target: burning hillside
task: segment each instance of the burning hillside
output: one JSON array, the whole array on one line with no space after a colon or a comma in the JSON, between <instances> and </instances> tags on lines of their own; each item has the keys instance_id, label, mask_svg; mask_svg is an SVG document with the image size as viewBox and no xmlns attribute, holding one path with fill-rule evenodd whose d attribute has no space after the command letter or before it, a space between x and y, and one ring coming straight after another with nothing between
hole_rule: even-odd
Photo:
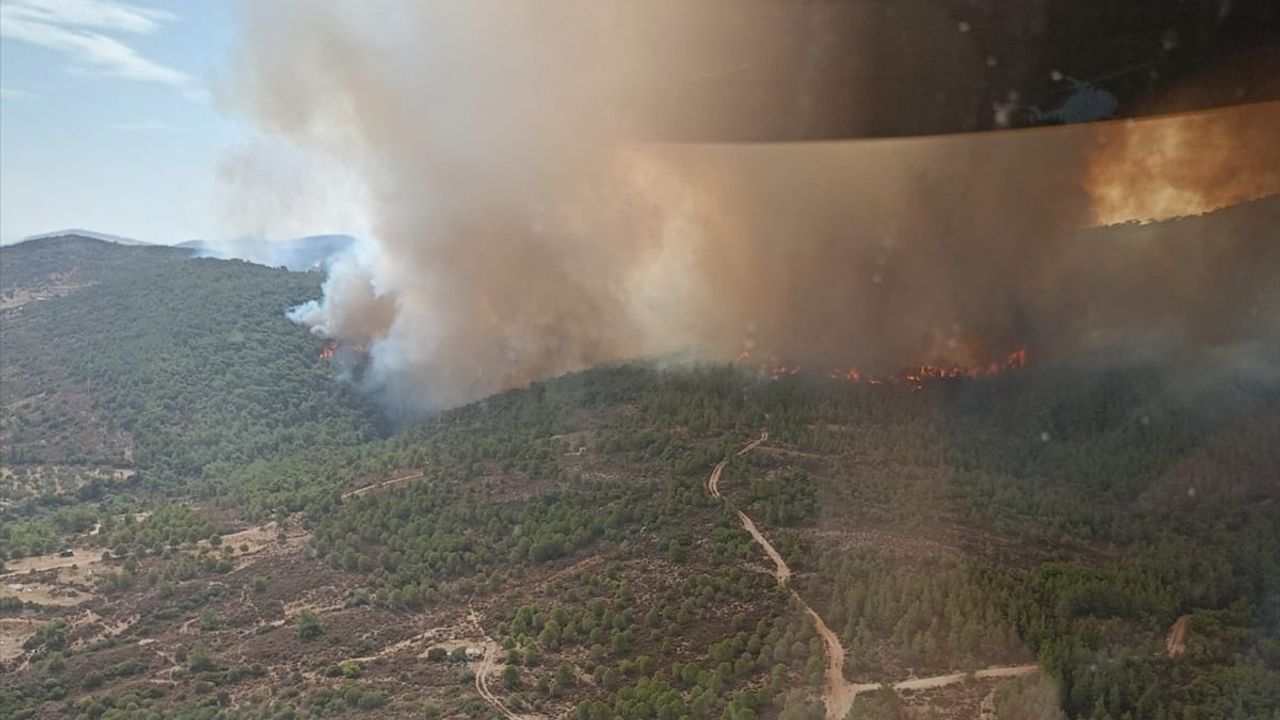
<instances>
[{"instance_id":1,"label":"burning hillside","mask_svg":"<svg viewBox=\"0 0 1280 720\"><path fill-rule=\"evenodd\" d=\"M994 376L1006 372L1023 368L1028 363L1028 353L1026 347L1019 347L1001 360L993 360L984 364L972 365L924 363L892 373L874 374L865 373L857 367L835 367L825 374L828 378L872 385L909 385L919 388L930 382L981 378ZM755 364L753 357L749 351L742 351L736 360L740 367L756 369L757 374L775 380L804 372L804 365L782 363L775 358L765 364Z\"/></svg>"},{"instance_id":2,"label":"burning hillside","mask_svg":"<svg viewBox=\"0 0 1280 720\"><path fill-rule=\"evenodd\" d=\"M1088 167L1087 180L1094 222L1106 225L1133 221L1146 222L1198 214L1280 193L1280 148L1275 139L1280 122L1280 102L1259 106L1247 106L1154 119L1138 120L1106 126L1099 134L1098 146Z\"/></svg>"},{"instance_id":3,"label":"burning hillside","mask_svg":"<svg viewBox=\"0 0 1280 720\"><path fill-rule=\"evenodd\" d=\"M1268 234L1276 225L1275 198L1209 218L1194 231L1174 221L1135 241L1111 230L1080 231L1094 223L1206 210L1280 189L1276 156L1277 136L1230 131L1244 112L1251 128L1280 122L1280 104L1198 116L1196 127L1228 127L1205 148L1178 146L1135 180L1122 173L1182 117L959 136L788 144L645 144L627 111L653 99L643 49L603 6L566 2L499 10L484 3L412 5L402 16L354 19L336 3L324 14L285 3L262 11L248 44L242 105L263 129L331 158L364 180L371 202L374 243L331 267L323 299L299 308L292 316L328 338L369 343L368 380L396 399L413 398L422 410L446 407L562 372L620 359L672 354L728 361L747 348L758 358L783 357L788 367L856 370L859 378L969 376L1012 364L1008 348L1033 347L1040 363L1097 349L1224 357L1249 363L1276 337L1278 253ZM1224 169L1243 163L1255 171L1248 190L1215 194ZM937 353L938 331L964 342ZM662 107L674 106L692 87L671 89ZM1167 205L1165 179L1174 177L1179 194ZM991 348L990 358L964 348Z\"/></svg>"},{"instance_id":4,"label":"burning hillside","mask_svg":"<svg viewBox=\"0 0 1280 720\"><path fill-rule=\"evenodd\" d=\"M369 351L366 343L358 341L350 341L335 339L329 339L324 345L318 354L318 358L329 363L341 374L362 373L368 365L369 357Z\"/></svg>"}]
</instances>

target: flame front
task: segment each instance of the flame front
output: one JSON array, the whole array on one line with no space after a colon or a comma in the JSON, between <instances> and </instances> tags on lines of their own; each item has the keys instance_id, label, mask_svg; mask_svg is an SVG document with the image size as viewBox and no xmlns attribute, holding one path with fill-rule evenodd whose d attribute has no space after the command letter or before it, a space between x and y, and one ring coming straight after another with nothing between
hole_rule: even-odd
<instances>
[{"instance_id":1,"label":"flame front","mask_svg":"<svg viewBox=\"0 0 1280 720\"><path fill-rule=\"evenodd\" d=\"M1197 215L1280 192L1280 102L1270 102L1202 112L1100 125L1097 142L1090 158L1087 182L1095 222L1101 224L1160 221L1181 216Z\"/></svg>"},{"instance_id":2,"label":"flame front","mask_svg":"<svg viewBox=\"0 0 1280 720\"><path fill-rule=\"evenodd\" d=\"M344 343L338 340L328 340L317 357L322 360L333 360L338 351L342 350L345 357L365 358L369 352L366 343L362 342L349 343Z\"/></svg>"},{"instance_id":3,"label":"flame front","mask_svg":"<svg viewBox=\"0 0 1280 720\"><path fill-rule=\"evenodd\" d=\"M1007 355L1003 361L992 361L987 363L939 365L924 363L897 373L873 375L865 373L857 367L838 367L831 370L827 377L858 383L899 385L904 384L920 388L929 382L987 377L1025 367L1028 362L1028 349L1024 346L1019 346ZM800 365L790 366L775 361L761 370L775 381L783 376L797 374L800 370ZM740 360L750 359L745 352Z\"/></svg>"}]
</instances>

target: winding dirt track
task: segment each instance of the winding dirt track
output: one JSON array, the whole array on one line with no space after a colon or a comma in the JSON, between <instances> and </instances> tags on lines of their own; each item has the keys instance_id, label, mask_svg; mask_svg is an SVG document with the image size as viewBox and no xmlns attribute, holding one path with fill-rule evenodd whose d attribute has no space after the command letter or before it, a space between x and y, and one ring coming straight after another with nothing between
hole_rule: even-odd
<instances>
[{"instance_id":1,"label":"winding dirt track","mask_svg":"<svg viewBox=\"0 0 1280 720\"><path fill-rule=\"evenodd\" d=\"M488 680L496 665L496 655L499 650L498 644L493 640L486 638L484 645L484 652L475 675L475 687L484 700L509 720L523 720L523 716L517 714L512 711L489 689Z\"/></svg>"},{"instance_id":2,"label":"winding dirt track","mask_svg":"<svg viewBox=\"0 0 1280 720\"><path fill-rule=\"evenodd\" d=\"M824 698L827 720L845 720L854 699L859 693L874 691L881 687L880 683L850 683L843 674L845 651L837 635L830 629L822 618L789 584L792 572L777 550L760 531L752 519L721 495L719 485L728 458L716 464L707 480L706 487L711 497L725 500L736 513L744 527L775 565L775 576L779 586L787 587L791 595L813 620L818 635L822 638L827 659ZM927 690L958 683L970 677L970 673L961 672L925 678L914 678L892 683L894 690ZM1028 675L1039 671L1039 665L1027 665L992 667L973 672L972 676L978 679L996 679ZM735 455L740 456L752 451L768 439L768 433L765 429L758 438L744 446Z\"/></svg>"},{"instance_id":3,"label":"winding dirt track","mask_svg":"<svg viewBox=\"0 0 1280 720\"><path fill-rule=\"evenodd\" d=\"M779 586L787 587L795 599L813 620L817 631L823 641L827 660L825 675L826 687L824 694L827 720L843 720L847 714L855 695L861 690L860 686L851 685L844 677L843 671L845 651L837 636L804 599L788 586L792 571L770 541L763 535L750 517L730 503L744 527L775 565L775 576ZM714 498L723 498L719 490L719 483L724 469L727 463L727 459L716 464L707 481L707 492ZM763 430L758 438L744 446L735 455L740 456L752 451L768 439L768 430Z\"/></svg>"},{"instance_id":4,"label":"winding dirt track","mask_svg":"<svg viewBox=\"0 0 1280 720\"><path fill-rule=\"evenodd\" d=\"M470 619L479 634L484 638L483 647L483 653L475 672L475 686L477 691L486 702L508 720L540 720L540 716L532 715L521 715L514 712L504 704L500 698L489 688L489 678L497 664L497 656L501 649L497 642L492 638L484 633L479 621L479 617L475 610L470 610Z\"/></svg>"},{"instance_id":5,"label":"winding dirt track","mask_svg":"<svg viewBox=\"0 0 1280 720\"><path fill-rule=\"evenodd\" d=\"M850 683L843 674L845 651L837 635L830 629L822 618L789 584L792 572L778 551L759 529L751 518L722 496L718 485L728 461L727 457L715 465L707 480L706 489L711 497L724 500L734 510L743 526L775 565L775 577L779 586L787 588L791 595L812 619L818 635L822 638L827 659L825 677L824 701L827 720L845 720L856 694L879 689L880 683ZM498 664L499 644L483 632L478 615L472 609L469 618L483 641L483 654L475 671L475 688L483 699L507 720L538 720L540 716L518 714L511 710L489 687L489 679ZM895 690L923 690L941 687L966 680L971 675L963 672L926 678L914 678L891 684ZM978 679L994 679L1026 675L1038 672L1039 666L1029 665L985 668L971 674ZM422 472L386 481L347 493L343 497L361 494L377 488L409 481L421 477ZM763 430L759 437L738 450L735 455L742 456L769 440L768 430Z\"/></svg>"}]
</instances>

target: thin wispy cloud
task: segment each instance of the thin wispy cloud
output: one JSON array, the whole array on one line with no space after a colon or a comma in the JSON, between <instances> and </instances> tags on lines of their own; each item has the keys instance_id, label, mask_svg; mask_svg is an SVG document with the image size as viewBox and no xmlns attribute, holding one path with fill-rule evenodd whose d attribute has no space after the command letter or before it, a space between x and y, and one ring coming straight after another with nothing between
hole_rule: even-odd
<instances>
[{"instance_id":1,"label":"thin wispy cloud","mask_svg":"<svg viewBox=\"0 0 1280 720\"><path fill-rule=\"evenodd\" d=\"M23 98L32 96L30 92L13 88L6 88L0 87L0 100L10 100Z\"/></svg>"},{"instance_id":2,"label":"thin wispy cloud","mask_svg":"<svg viewBox=\"0 0 1280 720\"><path fill-rule=\"evenodd\" d=\"M175 15L167 11L111 0L6 0L0 7L0 35L9 38L59 52L67 56L74 70L138 81L160 83L174 88L193 100L206 101L209 93L191 75L149 59L121 40L111 35L128 34L138 35L155 33L166 22L176 19Z\"/></svg>"}]
</instances>

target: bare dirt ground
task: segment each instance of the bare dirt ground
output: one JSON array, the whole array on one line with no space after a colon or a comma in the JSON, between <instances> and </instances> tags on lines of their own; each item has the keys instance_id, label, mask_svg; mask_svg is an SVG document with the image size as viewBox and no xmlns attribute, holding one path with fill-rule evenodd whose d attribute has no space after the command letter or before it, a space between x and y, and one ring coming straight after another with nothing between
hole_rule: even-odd
<instances>
[{"instance_id":1,"label":"bare dirt ground","mask_svg":"<svg viewBox=\"0 0 1280 720\"><path fill-rule=\"evenodd\" d=\"M0 597L13 597L21 599L25 603L40 605L66 607L80 604L92 598L93 594L60 583L42 582L38 581L28 582L6 582L0 588Z\"/></svg>"},{"instance_id":2,"label":"bare dirt ground","mask_svg":"<svg viewBox=\"0 0 1280 720\"><path fill-rule=\"evenodd\" d=\"M965 681L969 677L980 680L1009 678L1034 674L1040 670L1039 666L1035 664L993 667L975 671L971 673L961 672L924 678L919 678L904 680L891 684L895 690L908 691L934 689ZM854 686L860 692L877 688L880 684L867 684Z\"/></svg>"},{"instance_id":3,"label":"bare dirt ground","mask_svg":"<svg viewBox=\"0 0 1280 720\"><path fill-rule=\"evenodd\" d=\"M0 620L0 664L20 656L23 652L22 644L46 623L30 618L6 618Z\"/></svg>"},{"instance_id":4,"label":"bare dirt ground","mask_svg":"<svg viewBox=\"0 0 1280 720\"><path fill-rule=\"evenodd\" d=\"M101 576L109 572L112 568L101 559L102 549L84 546L72 547L72 557L63 557L58 553L32 556L8 562L8 572L0 576L0 597L9 596L40 605L65 606L78 605L95 597L93 590ZM298 552L308 537L307 533L299 531L281 533L274 521L263 525L255 526L222 536L221 543L225 546L235 548L236 567L242 567L253 561L257 555L270 556ZM201 540L200 547L210 547L208 540Z\"/></svg>"},{"instance_id":5,"label":"bare dirt ground","mask_svg":"<svg viewBox=\"0 0 1280 720\"><path fill-rule=\"evenodd\" d=\"M73 280L74 273L55 273L49 277L48 283L39 288L15 288L0 295L0 310L6 310L20 307L30 302L37 302L52 298L64 296L82 288L91 286L95 283Z\"/></svg>"},{"instance_id":6,"label":"bare dirt ground","mask_svg":"<svg viewBox=\"0 0 1280 720\"><path fill-rule=\"evenodd\" d=\"M6 596L19 598L26 602L42 605L69 606L80 604L94 597L92 590L96 585L98 576L108 572L101 558L101 548L75 547L73 557L61 557L57 552L9 561L8 572L0 576L0 597Z\"/></svg>"},{"instance_id":7,"label":"bare dirt ground","mask_svg":"<svg viewBox=\"0 0 1280 720\"><path fill-rule=\"evenodd\" d=\"M1166 641L1166 650L1168 658L1175 658L1185 653L1186 648L1185 641L1185 636L1190 624L1191 619L1191 615L1182 615L1174 622L1169 631Z\"/></svg>"},{"instance_id":8,"label":"bare dirt ground","mask_svg":"<svg viewBox=\"0 0 1280 720\"><path fill-rule=\"evenodd\" d=\"M992 688L981 702L978 720L995 720L996 716L996 688Z\"/></svg>"},{"instance_id":9,"label":"bare dirt ground","mask_svg":"<svg viewBox=\"0 0 1280 720\"><path fill-rule=\"evenodd\" d=\"M310 534L300 530L286 530L282 533L280 528L274 520L263 525L254 526L221 536L220 541L221 545L233 548L236 552L237 566L243 566L250 557L261 553L276 554L297 552L306 542ZM202 540L199 544L203 547L209 546L208 540Z\"/></svg>"},{"instance_id":10,"label":"bare dirt ground","mask_svg":"<svg viewBox=\"0 0 1280 720\"><path fill-rule=\"evenodd\" d=\"M102 564L101 555L102 549L83 547L72 548L74 555L70 557L62 557L57 553L31 556L6 562L8 572L0 576L0 580L8 581L16 576L75 566L87 569L95 567Z\"/></svg>"}]
</instances>

